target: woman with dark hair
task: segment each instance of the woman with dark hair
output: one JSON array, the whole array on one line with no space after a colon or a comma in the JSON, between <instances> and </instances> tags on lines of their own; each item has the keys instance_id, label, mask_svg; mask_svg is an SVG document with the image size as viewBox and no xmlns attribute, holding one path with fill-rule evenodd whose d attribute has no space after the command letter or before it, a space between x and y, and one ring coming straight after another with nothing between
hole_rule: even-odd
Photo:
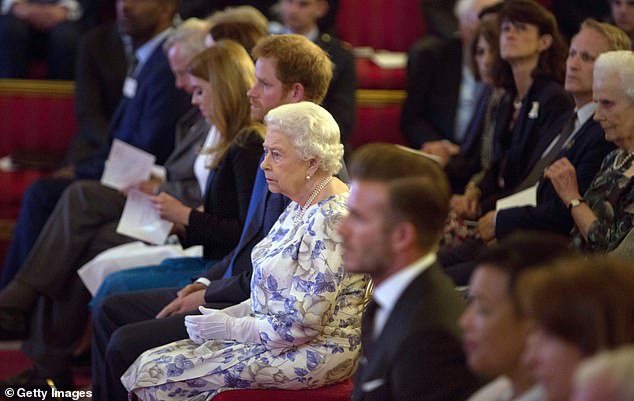
<instances>
[{"instance_id":1,"label":"woman with dark hair","mask_svg":"<svg viewBox=\"0 0 634 401\"><path fill-rule=\"evenodd\" d=\"M548 401L565 401L570 398L575 367L584 359L602 350L611 349L634 342L634 270L630 264L603 256L594 256L587 259L580 257L565 259L532 272L528 272L519 280L519 292L526 314L535 321L536 327L529 339L525 359L531 366L535 378L543 387Z\"/></svg>"},{"instance_id":2,"label":"woman with dark hair","mask_svg":"<svg viewBox=\"0 0 634 401\"><path fill-rule=\"evenodd\" d=\"M509 0L504 2L499 14L500 28L500 58L494 69L495 84L507 90L497 110L492 148L494 159L480 182L472 181L467 184L464 194L453 198L451 204L453 213L458 216L448 228L446 235L447 243L438 255L440 261L458 285L466 282L473 268L473 260L485 245L479 236L482 229L496 214L487 212L495 210L497 200L537 184L538 180L528 176L530 171L560 131L562 124L562 115L569 114L575 104L561 85L564 77L566 52L553 15L533 0ZM453 235L453 226L466 227L458 236ZM481 219L477 222L460 222L461 219Z\"/></svg>"},{"instance_id":3,"label":"woman with dark hair","mask_svg":"<svg viewBox=\"0 0 634 401\"><path fill-rule=\"evenodd\" d=\"M505 2L499 14L500 28L500 59L494 68L495 85L505 89L506 93L500 104L496 118L494 153L496 157L490 169L479 184L474 183L467 186L462 204L463 216L473 218L494 208L496 199L519 190L531 168L554 137L558 134L561 115L573 107L572 100L561 85L564 79L566 51L554 17L551 13L533 0L511 0Z\"/></svg>"}]
</instances>

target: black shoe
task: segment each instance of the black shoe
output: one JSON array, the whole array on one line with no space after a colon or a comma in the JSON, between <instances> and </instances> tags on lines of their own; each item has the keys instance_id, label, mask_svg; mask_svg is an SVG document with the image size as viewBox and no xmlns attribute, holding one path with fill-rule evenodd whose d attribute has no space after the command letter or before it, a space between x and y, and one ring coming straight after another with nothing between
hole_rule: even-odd
<instances>
[{"instance_id":1,"label":"black shoe","mask_svg":"<svg viewBox=\"0 0 634 401\"><path fill-rule=\"evenodd\" d=\"M15 387L31 386L34 387L49 387L47 383L47 378L39 375L37 369L33 366L15 375L0 381L0 386Z\"/></svg>"},{"instance_id":2,"label":"black shoe","mask_svg":"<svg viewBox=\"0 0 634 401\"><path fill-rule=\"evenodd\" d=\"M26 338L28 334L28 322L24 312L18 309L6 308L0 308L0 341L7 341L20 340Z\"/></svg>"},{"instance_id":3,"label":"black shoe","mask_svg":"<svg viewBox=\"0 0 634 401\"><path fill-rule=\"evenodd\" d=\"M71 366L75 368L83 368L90 367L91 365L91 350L89 347L88 349L82 352L81 354L77 355L73 355L72 359L71 360Z\"/></svg>"},{"instance_id":4,"label":"black shoe","mask_svg":"<svg viewBox=\"0 0 634 401\"><path fill-rule=\"evenodd\" d=\"M54 387L59 390L73 390L73 383L71 371L58 375L52 376L32 365L31 367L15 375L0 381L0 387L17 387L50 389Z\"/></svg>"}]
</instances>

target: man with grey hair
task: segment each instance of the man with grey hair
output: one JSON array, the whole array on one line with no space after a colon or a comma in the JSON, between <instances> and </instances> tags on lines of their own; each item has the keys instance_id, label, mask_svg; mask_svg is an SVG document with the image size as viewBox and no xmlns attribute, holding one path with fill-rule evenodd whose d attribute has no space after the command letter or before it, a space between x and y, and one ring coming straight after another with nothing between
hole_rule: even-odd
<instances>
[{"instance_id":1,"label":"man with grey hair","mask_svg":"<svg viewBox=\"0 0 634 401\"><path fill-rule=\"evenodd\" d=\"M574 378L574 388L571 401L595 401L599 400L622 401L634 401L634 380L632 380L634 371L634 344L613 350L600 353L582 362L576 370Z\"/></svg>"},{"instance_id":2,"label":"man with grey hair","mask_svg":"<svg viewBox=\"0 0 634 401\"><path fill-rule=\"evenodd\" d=\"M410 53L407 69L407 97L404 103L401 118L401 129L409 146L419 150L426 142L446 140L456 144L460 144L469 122L478 96L479 87L469 67L470 48L479 21L478 14L484 8L501 0L458 0L454 10L459 22L459 33L447 40L433 42Z\"/></svg>"}]
</instances>

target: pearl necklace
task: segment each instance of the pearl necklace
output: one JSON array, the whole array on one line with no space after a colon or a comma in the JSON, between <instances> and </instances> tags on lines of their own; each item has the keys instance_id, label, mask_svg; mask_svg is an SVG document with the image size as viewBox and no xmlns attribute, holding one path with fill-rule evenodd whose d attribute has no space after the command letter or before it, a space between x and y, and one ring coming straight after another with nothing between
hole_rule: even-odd
<instances>
[{"instance_id":1,"label":"pearl necklace","mask_svg":"<svg viewBox=\"0 0 634 401\"><path fill-rule=\"evenodd\" d=\"M331 175L323 180L317 185L308 198L302 207L300 211L295 217L293 222L296 227L301 221L308 207L312 204L315 199L319 194L330 182L333 178Z\"/></svg>"},{"instance_id":2,"label":"pearl necklace","mask_svg":"<svg viewBox=\"0 0 634 401\"><path fill-rule=\"evenodd\" d=\"M618 171L625 167L626 165L627 164L631 162L634 155L634 154L624 151L624 152L617 155L614 160L613 164L613 168ZM621 160L618 159L622 156Z\"/></svg>"}]
</instances>

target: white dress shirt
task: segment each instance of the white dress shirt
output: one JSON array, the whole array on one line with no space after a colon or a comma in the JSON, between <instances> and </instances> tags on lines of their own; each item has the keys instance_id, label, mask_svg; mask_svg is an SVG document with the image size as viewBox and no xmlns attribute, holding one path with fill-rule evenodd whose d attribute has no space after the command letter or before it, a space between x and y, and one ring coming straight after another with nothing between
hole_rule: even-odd
<instances>
[{"instance_id":1,"label":"white dress shirt","mask_svg":"<svg viewBox=\"0 0 634 401\"><path fill-rule=\"evenodd\" d=\"M376 313L373 328L373 338L377 338L381 332L394 306L403 292L416 277L436 262L437 257L435 253L429 253L385 280L378 286L374 290L372 297L379 307Z\"/></svg>"}]
</instances>

